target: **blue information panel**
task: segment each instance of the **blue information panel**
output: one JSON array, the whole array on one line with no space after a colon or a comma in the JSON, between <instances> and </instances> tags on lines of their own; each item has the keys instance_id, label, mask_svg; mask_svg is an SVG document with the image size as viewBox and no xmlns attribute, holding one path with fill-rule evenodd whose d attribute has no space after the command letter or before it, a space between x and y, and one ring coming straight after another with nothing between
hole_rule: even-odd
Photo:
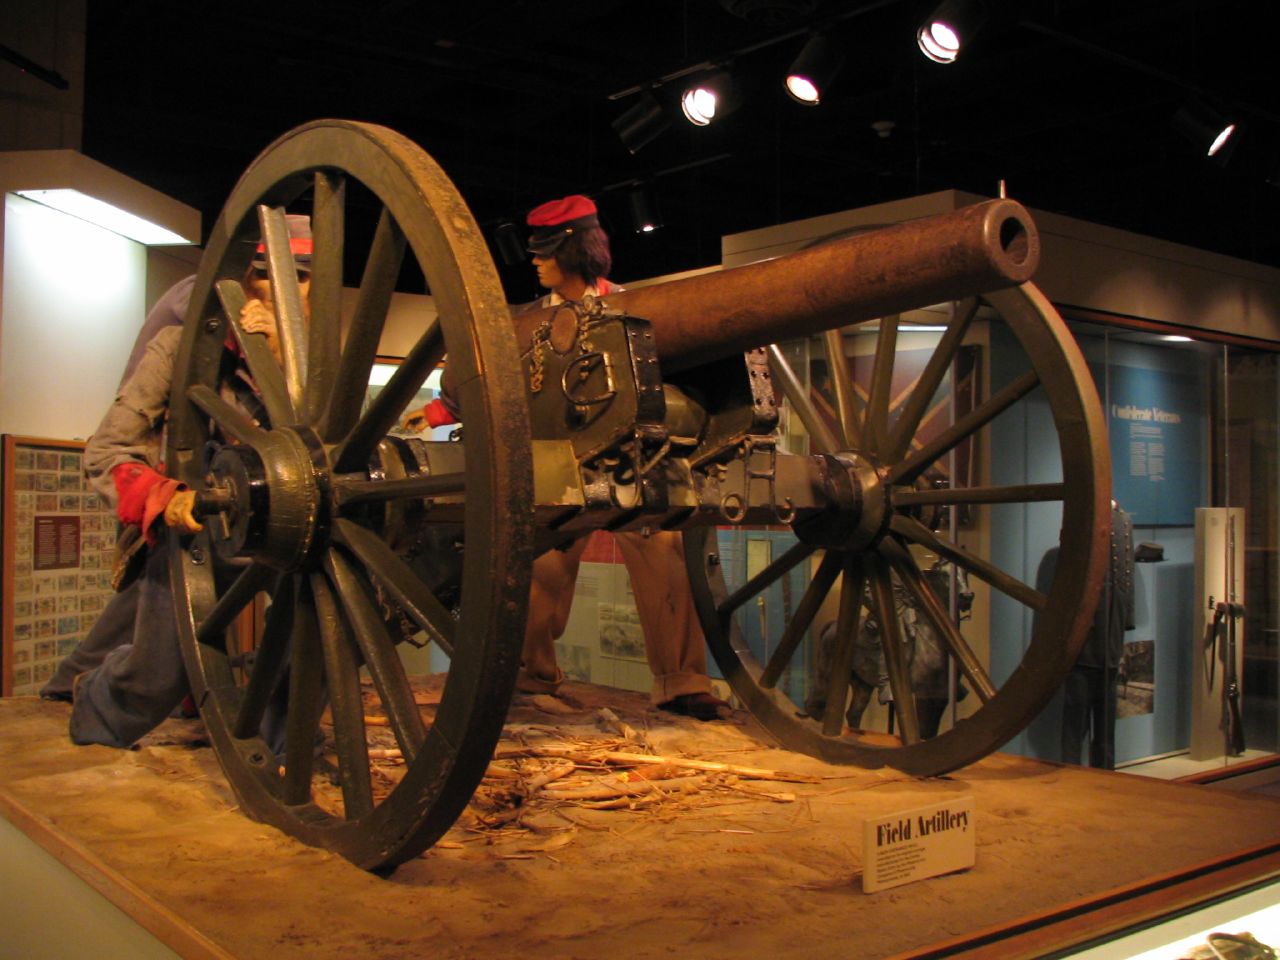
<instances>
[{"instance_id":1,"label":"blue information panel","mask_svg":"<svg viewBox=\"0 0 1280 960\"><path fill-rule=\"evenodd\" d=\"M1113 364L1109 368L1109 403L1107 414L1112 462L1114 499L1132 516L1135 525L1193 525L1195 508L1205 503L1203 400L1196 376L1172 371Z\"/></svg>"}]
</instances>

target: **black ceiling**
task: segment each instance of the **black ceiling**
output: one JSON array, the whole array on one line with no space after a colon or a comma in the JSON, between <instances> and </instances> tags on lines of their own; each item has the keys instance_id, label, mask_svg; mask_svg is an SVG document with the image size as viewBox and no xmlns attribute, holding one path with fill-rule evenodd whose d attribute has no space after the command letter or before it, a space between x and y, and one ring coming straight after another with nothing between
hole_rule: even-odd
<instances>
[{"instance_id":1,"label":"black ceiling","mask_svg":"<svg viewBox=\"0 0 1280 960\"><path fill-rule=\"evenodd\" d=\"M616 280L646 277L717 263L721 235L946 188L993 195L1004 179L1010 196L1037 207L1280 267L1280 188L1267 182L1280 171L1280 108L1274 103L1280 71L1266 46L1278 18L1267 0L988 0L991 15L973 45L950 67L926 61L915 46L914 29L929 0L648 0L526 0L234 2L223 0L92 0L88 5L84 153L202 210L207 231L237 177L267 143L292 126L324 116L385 123L422 145L447 171L487 230L545 200L576 191L595 195L614 238ZM679 119L666 134L633 156L623 148L610 124L632 101L610 96L700 63L724 61L736 53L731 66L745 93L742 107L719 123L697 130ZM820 108L803 108L786 98L779 79L812 26L825 24L846 55L845 68ZM1226 167L1202 157L1170 125L1175 110L1194 95L1234 115L1243 126L1238 146ZM624 184L647 182L666 222L663 230L643 237L630 233ZM532 270L502 267L511 299L533 297ZM678 81L657 91L661 98L679 93ZM887 138L872 126L892 121Z\"/></svg>"}]
</instances>

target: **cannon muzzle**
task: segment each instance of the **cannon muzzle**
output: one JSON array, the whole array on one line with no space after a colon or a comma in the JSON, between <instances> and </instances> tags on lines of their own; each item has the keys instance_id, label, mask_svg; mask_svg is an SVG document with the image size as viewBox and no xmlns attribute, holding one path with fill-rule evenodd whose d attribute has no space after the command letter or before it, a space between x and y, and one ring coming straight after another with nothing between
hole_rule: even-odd
<instances>
[{"instance_id":1,"label":"cannon muzzle","mask_svg":"<svg viewBox=\"0 0 1280 960\"><path fill-rule=\"evenodd\" d=\"M1039 235L1027 211L1016 201L1000 199L866 233L854 235L763 262L607 296L607 307L651 322L665 374L703 364L748 349L887 315L1021 284L1031 278L1039 262ZM530 344L533 331L550 318L552 308L518 316L517 331L522 351Z\"/></svg>"}]
</instances>

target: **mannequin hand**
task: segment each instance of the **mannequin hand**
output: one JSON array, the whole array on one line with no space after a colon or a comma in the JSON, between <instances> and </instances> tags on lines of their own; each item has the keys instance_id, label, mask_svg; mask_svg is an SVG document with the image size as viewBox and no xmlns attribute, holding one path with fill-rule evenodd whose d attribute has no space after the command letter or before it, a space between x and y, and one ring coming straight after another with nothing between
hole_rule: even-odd
<instances>
[{"instance_id":1,"label":"mannequin hand","mask_svg":"<svg viewBox=\"0 0 1280 960\"><path fill-rule=\"evenodd\" d=\"M241 310L240 323L245 332L263 334L267 339L268 345L278 364L282 363L276 318L273 310L259 299L249 299Z\"/></svg>"},{"instance_id":2,"label":"mannequin hand","mask_svg":"<svg viewBox=\"0 0 1280 960\"><path fill-rule=\"evenodd\" d=\"M425 412L425 408L420 408L406 414L400 426L401 430L405 432L420 433L428 428L429 424Z\"/></svg>"},{"instance_id":3,"label":"mannequin hand","mask_svg":"<svg viewBox=\"0 0 1280 960\"><path fill-rule=\"evenodd\" d=\"M195 491L189 490L178 490L173 496L165 507L164 520L169 527L176 527L187 533L196 533L203 529L203 525L194 517L193 511L196 495Z\"/></svg>"}]
</instances>

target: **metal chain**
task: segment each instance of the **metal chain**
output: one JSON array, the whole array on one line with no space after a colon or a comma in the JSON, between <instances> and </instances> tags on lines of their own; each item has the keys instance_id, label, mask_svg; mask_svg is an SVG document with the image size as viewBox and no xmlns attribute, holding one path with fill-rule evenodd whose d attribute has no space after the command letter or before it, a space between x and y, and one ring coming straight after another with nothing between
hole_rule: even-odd
<instances>
[{"instance_id":1,"label":"metal chain","mask_svg":"<svg viewBox=\"0 0 1280 960\"><path fill-rule=\"evenodd\" d=\"M563 305L573 310L576 318L575 337L574 345L580 354L593 352L594 348L589 337L590 329L603 314L603 303L596 297L587 293L581 301L565 301ZM555 312L540 325L533 335L532 349L530 361L530 379L529 388L531 393L538 393L542 390L545 373L545 361L544 352L551 339L551 329Z\"/></svg>"},{"instance_id":2,"label":"metal chain","mask_svg":"<svg viewBox=\"0 0 1280 960\"><path fill-rule=\"evenodd\" d=\"M547 320L535 331L533 339L530 375L530 392L535 394L541 392L544 376L544 358L543 353L545 345L549 342L551 322Z\"/></svg>"}]
</instances>

